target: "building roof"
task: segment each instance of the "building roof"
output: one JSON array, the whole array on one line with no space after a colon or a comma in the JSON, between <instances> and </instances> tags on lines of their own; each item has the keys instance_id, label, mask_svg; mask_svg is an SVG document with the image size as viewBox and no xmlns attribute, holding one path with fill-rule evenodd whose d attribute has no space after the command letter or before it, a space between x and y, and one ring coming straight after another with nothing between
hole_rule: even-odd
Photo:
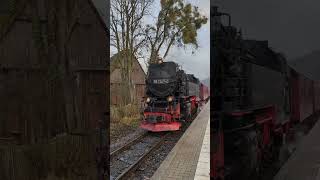
<instances>
[{"instance_id":1,"label":"building roof","mask_svg":"<svg viewBox=\"0 0 320 180\"><path fill-rule=\"evenodd\" d=\"M108 2L110 1L104 0L88 0L92 5L96 11L96 12L99 16L100 21L103 22L104 25L107 30L108 30L109 22L109 13L108 15L109 9L109 4Z\"/></svg>"},{"instance_id":2,"label":"building roof","mask_svg":"<svg viewBox=\"0 0 320 180\"><path fill-rule=\"evenodd\" d=\"M113 55L110 59L110 72L112 72L116 69L118 68L116 62L117 64L117 60L121 58L118 58L119 54L120 53L117 53ZM137 58L134 58L137 62L142 72L144 72L145 76L146 74L146 73L142 67L141 63L139 62Z\"/></svg>"},{"instance_id":3,"label":"building roof","mask_svg":"<svg viewBox=\"0 0 320 180\"><path fill-rule=\"evenodd\" d=\"M109 22L109 13L108 15L109 9L109 1L105 0L88 0L89 3L93 8L103 26L104 26L107 33L109 36L109 30L108 26ZM0 39L5 36L5 34L9 31L9 27L13 24L15 18L9 18L12 20L8 22L6 21L5 20L5 24L8 24L4 32L1 32L1 28L0 31ZM22 6L20 6L14 11L18 11L12 14L15 16L18 16L21 11L23 11L26 4L27 0L23 0L25 1L20 2ZM0 20L1 22L1 18Z\"/></svg>"}]
</instances>

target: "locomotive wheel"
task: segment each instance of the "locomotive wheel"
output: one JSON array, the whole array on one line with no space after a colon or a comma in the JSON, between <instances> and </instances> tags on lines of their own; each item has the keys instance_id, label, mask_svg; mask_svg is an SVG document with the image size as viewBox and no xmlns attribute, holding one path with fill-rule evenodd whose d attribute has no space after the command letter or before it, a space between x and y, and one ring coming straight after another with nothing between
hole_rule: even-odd
<instances>
[{"instance_id":1,"label":"locomotive wheel","mask_svg":"<svg viewBox=\"0 0 320 180\"><path fill-rule=\"evenodd\" d=\"M185 118L187 122L191 121L192 119L191 104L192 103L188 103L186 104L186 108L185 117L187 118Z\"/></svg>"},{"instance_id":2,"label":"locomotive wheel","mask_svg":"<svg viewBox=\"0 0 320 180\"><path fill-rule=\"evenodd\" d=\"M187 122L190 122L192 120L192 116L191 113L188 113L186 119Z\"/></svg>"},{"instance_id":3,"label":"locomotive wheel","mask_svg":"<svg viewBox=\"0 0 320 180\"><path fill-rule=\"evenodd\" d=\"M200 112L200 107L201 106L197 105L196 114L197 116Z\"/></svg>"},{"instance_id":4,"label":"locomotive wheel","mask_svg":"<svg viewBox=\"0 0 320 180\"><path fill-rule=\"evenodd\" d=\"M238 179L239 180L258 179L262 168L262 160L259 146L260 138L259 132L252 130L248 131L236 132L225 136L226 143L225 146L225 159L226 173L225 179L228 180Z\"/></svg>"},{"instance_id":5,"label":"locomotive wheel","mask_svg":"<svg viewBox=\"0 0 320 180\"><path fill-rule=\"evenodd\" d=\"M274 136L272 140L271 153L271 161L276 168L280 168L283 163L289 158L290 154L288 148L288 147L283 141L283 136Z\"/></svg>"},{"instance_id":6,"label":"locomotive wheel","mask_svg":"<svg viewBox=\"0 0 320 180\"><path fill-rule=\"evenodd\" d=\"M242 146L243 146L241 160L241 166L242 164L241 170L241 175L244 179L248 179L257 178L260 174L262 162L261 159L261 153L259 147L259 141L260 137L258 133L254 131L250 131L243 134L243 138L244 138Z\"/></svg>"},{"instance_id":7,"label":"locomotive wheel","mask_svg":"<svg viewBox=\"0 0 320 180\"><path fill-rule=\"evenodd\" d=\"M282 137L274 136L273 137L271 140L271 151L270 149L271 155L271 161L277 163L280 161L280 152L282 144L281 139L282 141Z\"/></svg>"}]
</instances>

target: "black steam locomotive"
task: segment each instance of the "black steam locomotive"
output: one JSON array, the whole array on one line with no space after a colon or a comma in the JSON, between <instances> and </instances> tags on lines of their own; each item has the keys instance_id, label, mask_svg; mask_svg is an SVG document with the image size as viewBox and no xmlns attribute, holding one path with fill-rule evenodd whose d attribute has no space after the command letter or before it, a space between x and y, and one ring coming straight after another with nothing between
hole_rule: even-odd
<instances>
[{"instance_id":1,"label":"black steam locomotive","mask_svg":"<svg viewBox=\"0 0 320 180\"><path fill-rule=\"evenodd\" d=\"M289 121L289 114L290 106L289 102L288 77L288 67L285 59L281 54L277 53L270 48L267 41L243 40L241 33L235 27L231 26L231 19L229 14L218 12L216 7L211 8L211 44L212 48L211 59L212 63L211 70L213 73L211 80L214 87L213 92L213 113L211 119L213 127L211 139L212 140L211 169L212 177L217 179L227 177L231 179L243 177L248 180L253 175L259 174L262 164L269 158L271 154L277 156L274 150L278 149L282 139L280 138L284 132ZM221 16L227 16L229 22L225 25L222 21Z\"/></svg>"},{"instance_id":2,"label":"black steam locomotive","mask_svg":"<svg viewBox=\"0 0 320 180\"><path fill-rule=\"evenodd\" d=\"M199 104L200 88L200 82L194 75L186 74L175 62L164 62L160 59L158 63L150 64L148 71L146 83L146 99L145 97L146 106L144 112L144 118L140 128L155 132L162 131L172 131L179 130L181 126L181 122L187 120L191 120L191 117L197 112Z\"/></svg>"}]
</instances>

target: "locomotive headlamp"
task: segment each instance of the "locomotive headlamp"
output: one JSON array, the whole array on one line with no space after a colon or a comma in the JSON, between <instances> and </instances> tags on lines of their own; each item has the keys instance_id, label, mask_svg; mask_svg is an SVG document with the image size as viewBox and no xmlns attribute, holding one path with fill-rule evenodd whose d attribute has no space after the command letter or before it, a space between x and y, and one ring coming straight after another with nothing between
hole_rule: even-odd
<instances>
[{"instance_id":1,"label":"locomotive headlamp","mask_svg":"<svg viewBox=\"0 0 320 180\"><path fill-rule=\"evenodd\" d=\"M174 101L173 100L173 96L169 96L168 98L167 96L167 101L170 102Z\"/></svg>"},{"instance_id":2,"label":"locomotive headlamp","mask_svg":"<svg viewBox=\"0 0 320 180\"><path fill-rule=\"evenodd\" d=\"M146 101L148 104L151 100L149 96L146 100Z\"/></svg>"},{"instance_id":3,"label":"locomotive headlamp","mask_svg":"<svg viewBox=\"0 0 320 180\"><path fill-rule=\"evenodd\" d=\"M160 59L159 61L158 59L158 64L162 64L163 62L164 61Z\"/></svg>"}]
</instances>

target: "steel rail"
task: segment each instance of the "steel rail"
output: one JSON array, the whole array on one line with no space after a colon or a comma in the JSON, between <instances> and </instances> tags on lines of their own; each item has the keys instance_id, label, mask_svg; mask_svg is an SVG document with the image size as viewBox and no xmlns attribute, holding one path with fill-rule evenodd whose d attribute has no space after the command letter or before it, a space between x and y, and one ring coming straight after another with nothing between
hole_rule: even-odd
<instances>
[{"instance_id":1,"label":"steel rail","mask_svg":"<svg viewBox=\"0 0 320 180\"><path fill-rule=\"evenodd\" d=\"M168 134L163 135L159 141L157 142L145 153L133 164L123 171L116 179L117 180L121 180L128 179L131 173L135 171L141 163L142 162L155 150L161 145L162 145L165 140L165 138L171 133L166 133Z\"/></svg>"},{"instance_id":2,"label":"steel rail","mask_svg":"<svg viewBox=\"0 0 320 180\"><path fill-rule=\"evenodd\" d=\"M129 142L113 151L110 154L110 158L111 158L126 150L138 141L147 136L148 132L145 132L141 134L137 137L133 139Z\"/></svg>"}]
</instances>

